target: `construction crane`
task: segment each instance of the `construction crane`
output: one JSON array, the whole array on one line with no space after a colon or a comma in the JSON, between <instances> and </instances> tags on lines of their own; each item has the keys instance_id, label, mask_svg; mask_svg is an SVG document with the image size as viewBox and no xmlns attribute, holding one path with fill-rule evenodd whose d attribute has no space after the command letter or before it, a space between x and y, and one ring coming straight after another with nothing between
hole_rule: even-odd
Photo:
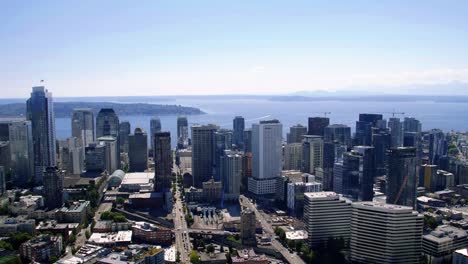
<instances>
[{"instance_id":1,"label":"construction crane","mask_svg":"<svg viewBox=\"0 0 468 264\"><path fill-rule=\"evenodd\" d=\"M397 112L393 111L391 112L383 112L381 113L388 114L392 114L392 117L395 117L395 115L405 115L405 112Z\"/></svg>"},{"instance_id":2,"label":"construction crane","mask_svg":"<svg viewBox=\"0 0 468 264\"><path fill-rule=\"evenodd\" d=\"M409 175L406 175L400 188L399 191L396 196L394 200L393 204L396 204L398 201L409 178Z\"/></svg>"},{"instance_id":3,"label":"construction crane","mask_svg":"<svg viewBox=\"0 0 468 264\"><path fill-rule=\"evenodd\" d=\"M324 115L324 117L328 117L326 116L331 114L331 112L312 112L315 113L319 113Z\"/></svg>"}]
</instances>

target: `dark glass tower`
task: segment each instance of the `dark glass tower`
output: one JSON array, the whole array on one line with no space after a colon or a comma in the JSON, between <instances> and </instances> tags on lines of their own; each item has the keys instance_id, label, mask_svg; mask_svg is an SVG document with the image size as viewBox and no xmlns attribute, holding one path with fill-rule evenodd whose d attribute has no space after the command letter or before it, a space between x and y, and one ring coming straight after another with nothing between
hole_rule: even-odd
<instances>
[{"instance_id":1,"label":"dark glass tower","mask_svg":"<svg viewBox=\"0 0 468 264\"><path fill-rule=\"evenodd\" d=\"M150 120L150 139L151 145L153 148L154 140L154 134L158 132L161 132L162 127L161 124L160 118L156 117L155 117Z\"/></svg>"},{"instance_id":2,"label":"dark glass tower","mask_svg":"<svg viewBox=\"0 0 468 264\"><path fill-rule=\"evenodd\" d=\"M308 120L308 133L309 135L313 135L324 136L324 128L330 124L329 118L325 117L309 117Z\"/></svg>"},{"instance_id":3,"label":"dark glass tower","mask_svg":"<svg viewBox=\"0 0 468 264\"><path fill-rule=\"evenodd\" d=\"M104 108L99 111L99 112L96 119L96 137L98 138L106 136L111 136L117 138L118 138L119 132L119 119L117 115L113 109L109 108Z\"/></svg>"},{"instance_id":4,"label":"dark glass tower","mask_svg":"<svg viewBox=\"0 0 468 264\"><path fill-rule=\"evenodd\" d=\"M133 135L129 135L129 172L143 172L147 169L148 151L148 141L147 134L143 132L142 128L136 128Z\"/></svg>"},{"instance_id":5,"label":"dark glass tower","mask_svg":"<svg viewBox=\"0 0 468 264\"><path fill-rule=\"evenodd\" d=\"M38 87L33 87L30 99L27 100L27 118L31 121L32 127L32 132L34 147L35 183L43 183L43 174L46 167L56 167L56 154L55 118L54 115L52 94L46 90L42 85Z\"/></svg>"},{"instance_id":6,"label":"dark glass tower","mask_svg":"<svg viewBox=\"0 0 468 264\"><path fill-rule=\"evenodd\" d=\"M130 122L126 121L122 121L119 126L119 139L120 151L126 153L130 152L129 151L129 136L131 133L131 126Z\"/></svg>"},{"instance_id":7,"label":"dark glass tower","mask_svg":"<svg viewBox=\"0 0 468 264\"><path fill-rule=\"evenodd\" d=\"M295 143L301 143L303 138L304 137L302 136L307 134L307 129L306 127L299 124L298 124L291 127L289 132L287 135L287 142L288 144Z\"/></svg>"},{"instance_id":8,"label":"dark glass tower","mask_svg":"<svg viewBox=\"0 0 468 264\"><path fill-rule=\"evenodd\" d=\"M388 150L387 186L387 203L407 206L416 207L416 193L418 176L417 178L417 164L416 149L413 147L400 147Z\"/></svg>"},{"instance_id":9,"label":"dark glass tower","mask_svg":"<svg viewBox=\"0 0 468 264\"><path fill-rule=\"evenodd\" d=\"M188 144L188 122L187 117L182 116L177 118L177 136L178 148L185 148Z\"/></svg>"},{"instance_id":10,"label":"dark glass tower","mask_svg":"<svg viewBox=\"0 0 468 264\"><path fill-rule=\"evenodd\" d=\"M154 148L155 174L155 191L162 192L168 191L171 187L171 176L173 164L171 148L171 139L170 132L156 132L154 135L153 150Z\"/></svg>"},{"instance_id":11,"label":"dark glass tower","mask_svg":"<svg viewBox=\"0 0 468 264\"><path fill-rule=\"evenodd\" d=\"M51 209L60 208L63 204L63 176L60 171L57 167L47 167L44 172L44 180L43 193L45 200L44 204L49 210Z\"/></svg>"},{"instance_id":12,"label":"dark glass tower","mask_svg":"<svg viewBox=\"0 0 468 264\"><path fill-rule=\"evenodd\" d=\"M245 122L244 118L241 116L236 116L233 120L233 144L235 144L238 149L244 149L244 138Z\"/></svg>"},{"instance_id":13,"label":"dark glass tower","mask_svg":"<svg viewBox=\"0 0 468 264\"><path fill-rule=\"evenodd\" d=\"M215 159L216 147L216 138L215 133L218 127L214 125L193 125L192 128L192 166L193 186L197 188L201 188L203 182L208 181L214 174L215 165L216 161Z\"/></svg>"},{"instance_id":14,"label":"dark glass tower","mask_svg":"<svg viewBox=\"0 0 468 264\"><path fill-rule=\"evenodd\" d=\"M346 145L349 149L351 146L351 129L349 126L338 124L334 124L326 127L325 126L324 133L324 141L327 142L332 142L336 141L342 145Z\"/></svg>"}]
</instances>

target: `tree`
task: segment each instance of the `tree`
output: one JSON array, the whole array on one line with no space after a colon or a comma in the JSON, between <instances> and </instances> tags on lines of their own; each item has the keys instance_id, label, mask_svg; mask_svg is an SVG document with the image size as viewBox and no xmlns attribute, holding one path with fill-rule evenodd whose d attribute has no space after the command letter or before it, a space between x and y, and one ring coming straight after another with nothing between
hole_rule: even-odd
<instances>
[{"instance_id":1,"label":"tree","mask_svg":"<svg viewBox=\"0 0 468 264\"><path fill-rule=\"evenodd\" d=\"M89 239L91 235L89 230L87 230L86 229L85 234L86 239Z\"/></svg>"},{"instance_id":2,"label":"tree","mask_svg":"<svg viewBox=\"0 0 468 264\"><path fill-rule=\"evenodd\" d=\"M71 234L69 238L69 242L72 243L74 243L76 240L76 236L73 234Z\"/></svg>"},{"instance_id":3,"label":"tree","mask_svg":"<svg viewBox=\"0 0 468 264\"><path fill-rule=\"evenodd\" d=\"M17 250L20 246L23 243L31 239L33 237L27 233L23 233L19 232L21 233L15 233L10 236L11 243L14 249Z\"/></svg>"},{"instance_id":4,"label":"tree","mask_svg":"<svg viewBox=\"0 0 468 264\"><path fill-rule=\"evenodd\" d=\"M194 264L198 264L201 263L200 258L197 252L193 250L192 252L191 250L190 257L190 263Z\"/></svg>"},{"instance_id":5,"label":"tree","mask_svg":"<svg viewBox=\"0 0 468 264\"><path fill-rule=\"evenodd\" d=\"M213 253L215 250L214 246L211 244L209 244L206 249L208 253Z\"/></svg>"},{"instance_id":6,"label":"tree","mask_svg":"<svg viewBox=\"0 0 468 264\"><path fill-rule=\"evenodd\" d=\"M7 242L3 240L0 240L0 248L12 251L14 250L12 244Z\"/></svg>"},{"instance_id":7,"label":"tree","mask_svg":"<svg viewBox=\"0 0 468 264\"><path fill-rule=\"evenodd\" d=\"M177 251L176 254L176 263L180 263L181 259L180 255L181 255L179 251Z\"/></svg>"},{"instance_id":8,"label":"tree","mask_svg":"<svg viewBox=\"0 0 468 264\"><path fill-rule=\"evenodd\" d=\"M125 199L123 197L119 197L116 199L116 203L120 205L123 205L125 203Z\"/></svg>"}]
</instances>

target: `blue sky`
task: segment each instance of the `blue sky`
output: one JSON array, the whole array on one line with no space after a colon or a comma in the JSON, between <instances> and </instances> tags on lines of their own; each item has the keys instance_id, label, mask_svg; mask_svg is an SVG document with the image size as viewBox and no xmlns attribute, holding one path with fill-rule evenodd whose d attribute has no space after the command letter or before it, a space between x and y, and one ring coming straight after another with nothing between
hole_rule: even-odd
<instances>
[{"instance_id":1,"label":"blue sky","mask_svg":"<svg viewBox=\"0 0 468 264\"><path fill-rule=\"evenodd\" d=\"M225 1L188 0L184 1L172 0L164 1L71 0L67 1L0 1L0 73L2 97L27 97L33 85L44 79L48 88L57 96L149 95L206 94L279 94L303 90L363 90L377 92L381 89L398 93L413 85L435 85L468 81L468 1L301 1L247 0Z\"/></svg>"}]
</instances>

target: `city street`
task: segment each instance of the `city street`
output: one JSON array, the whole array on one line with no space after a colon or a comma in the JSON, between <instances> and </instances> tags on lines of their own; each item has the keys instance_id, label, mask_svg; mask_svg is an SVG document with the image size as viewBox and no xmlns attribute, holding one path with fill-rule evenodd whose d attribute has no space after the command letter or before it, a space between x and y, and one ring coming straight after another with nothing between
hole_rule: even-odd
<instances>
[{"instance_id":1,"label":"city street","mask_svg":"<svg viewBox=\"0 0 468 264\"><path fill-rule=\"evenodd\" d=\"M241 206L247 207L254 211L256 215L256 219L260 222L264 232L270 237L272 238L272 246L276 250L281 253L284 258L291 264L305 264L305 262L297 255L293 253L290 253L288 249L284 247L281 243L274 238L275 236L274 230L271 224L270 225L263 216L257 209L255 205L245 196L241 195L240 198L240 202Z\"/></svg>"},{"instance_id":2,"label":"city street","mask_svg":"<svg viewBox=\"0 0 468 264\"><path fill-rule=\"evenodd\" d=\"M189 263L189 257L191 250L191 244L186 221L185 220L185 216L183 210L183 206L182 202L180 198L180 192L179 187L177 187L176 194L176 199L173 210L174 218L174 229L176 241L176 250L180 253L180 257L181 263Z\"/></svg>"}]
</instances>

